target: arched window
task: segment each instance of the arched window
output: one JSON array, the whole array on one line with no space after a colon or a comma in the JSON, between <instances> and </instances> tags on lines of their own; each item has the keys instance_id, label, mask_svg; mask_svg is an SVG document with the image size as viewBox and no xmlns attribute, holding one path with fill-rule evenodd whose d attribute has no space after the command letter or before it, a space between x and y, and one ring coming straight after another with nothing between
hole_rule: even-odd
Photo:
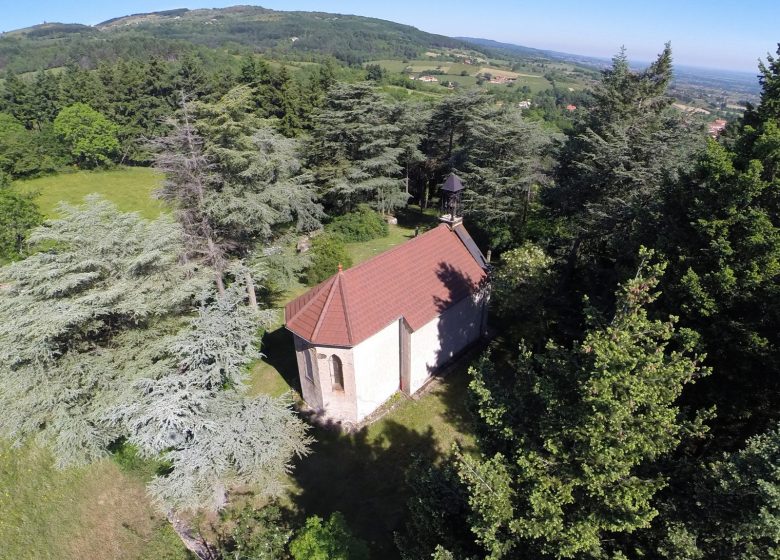
<instances>
[{"instance_id":1,"label":"arched window","mask_svg":"<svg viewBox=\"0 0 780 560\"><path fill-rule=\"evenodd\" d=\"M313 358L314 350L310 348L305 350L304 349L305 371L305 376L307 380L313 383L314 381L314 370L316 362Z\"/></svg>"},{"instance_id":2,"label":"arched window","mask_svg":"<svg viewBox=\"0 0 780 560\"><path fill-rule=\"evenodd\" d=\"M337 391L344 391L344 384L342 363L339 357L335 355L330 355L329 362L330 367L332 384L332 390Z\"/></svg>"}]
</instances>

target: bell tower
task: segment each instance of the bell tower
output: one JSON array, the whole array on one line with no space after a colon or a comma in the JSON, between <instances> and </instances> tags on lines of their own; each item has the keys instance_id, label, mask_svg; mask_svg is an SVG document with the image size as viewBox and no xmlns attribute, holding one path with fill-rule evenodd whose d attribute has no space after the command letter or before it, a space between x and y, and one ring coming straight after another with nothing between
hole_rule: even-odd
<instances>
[{"instance_id":1,"label":"bell tower","mask_svg":"<svg viewBox=\"0 0 780 560\"><path fill-rule=\"evenodd\" d=\"M462 208L462 192L465 188L460 178L455 173L450 173L442 186L441 205L442 216L440 217L440 221L450 224L451 227L463 221L461 214Z\"/></svg>"}]
</instances>

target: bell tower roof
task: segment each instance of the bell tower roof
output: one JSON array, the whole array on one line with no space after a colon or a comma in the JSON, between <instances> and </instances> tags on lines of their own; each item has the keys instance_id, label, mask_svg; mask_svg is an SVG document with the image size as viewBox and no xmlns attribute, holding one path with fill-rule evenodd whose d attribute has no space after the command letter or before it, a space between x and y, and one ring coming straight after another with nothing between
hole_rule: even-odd
<instances>
[{"instance_id":1,"label":"bell tower roof","mask_svg":"<svg viewBox=\"0 0 780 560\"><path fill-rule=\"evenodd\" d=\"M454 173L450 173L445 182L442 188L443 191L448 192L456 193L461 191L465 188L460 178Z\"/></svg>"}]
</instances>

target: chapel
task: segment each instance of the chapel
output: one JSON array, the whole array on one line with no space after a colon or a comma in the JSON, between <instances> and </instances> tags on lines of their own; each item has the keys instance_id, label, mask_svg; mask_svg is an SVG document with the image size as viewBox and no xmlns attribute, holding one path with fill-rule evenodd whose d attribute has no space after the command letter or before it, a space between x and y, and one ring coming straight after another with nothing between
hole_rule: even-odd
<instances>
[{"instance_id":1,"label":"chapel","mask_svg":"<svg viewBox=\"0 0 780 560\"><path fill-rule=\"evenodd\" d=\"M285 309L286 328L293 334L303 400L327 421L355 424L366 418L399 390L410 395L421 389L441 367L485 334L489 296L488 263L454 211L435 228L354 267L342 270L288 304Z\"/></svg>"}]
</instances>

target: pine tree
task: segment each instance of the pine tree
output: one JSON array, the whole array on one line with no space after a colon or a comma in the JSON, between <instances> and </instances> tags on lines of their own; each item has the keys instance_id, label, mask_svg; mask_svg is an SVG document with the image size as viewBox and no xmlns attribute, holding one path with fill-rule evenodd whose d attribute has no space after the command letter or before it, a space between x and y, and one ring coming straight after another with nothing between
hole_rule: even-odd
<instances>
[{"instance_id":1,"label":"pine tree","mask_svg":"<svg viewBox=\"0 0 780 560\"><path fill-rule=\"evenodd\" d=\"M698 546L707 558L731 558L737 560L748 560L775 559L780 557L780 471L780 430L774 428L766 433L750 438L743 449L726 455L706 467L695 483L695 499L699 506L694 514L687 518L692 533L697 535Z\"/></svg>"},{"instance_id":2,"label":"pine tree","mask_svg":"<svg viewBox=\"0 0 780 560\"><path fill-rule=\"evenodd\" d=\"M301 172L296 141L280 136L251 113L251 90L244 85L233 89L217 103L193 106L183 103L180 121L172 121L172 133L156 141L157 166L168 178L159 196L175 205L179 219L188 235L188 254L202 257L214 270L220 291L224 290L222 279L230 256L245 258L257 243L271 243L281 227L292 226L301 232L318 228L322 212ZM249 280L250 302L255 302L253 284ZM197 123L193 114L191 110L197 110Z\"/></svg>"},{"instance_id":3,"label":"pine tree","mask_svg":"<svg viewBox=\"0 0 780 560\"><path fill-rule=\"evenodd\" d=\"M489 236L491 248L503 248L518 244L523 239L532 203L541 187L548 183L551 160L547 157L554 137L542 131L538 124L524 120L520 112L507 107L482 104L473 106L467 118L468 127L462 140L463 160L459 168L466 187L463 204L465 215Z\"/></svg>"},{"instance_id":4,"label":"pine tree","mask_svg":"<svg viewBox=\"0 0 780 560\"><path fill-rule=\"evenodd\" d=\"M65 71L62 75L60 82L60 98L62 106L68 106L77 103L84 103L105 114L109 109L105 90L102 88L100 80L96 72L87 70L77 65L73 64L66 67Z\"/></svg>"},{"instance_id":5,"label":"pine tree","mask_svg":"<svg viewBox=\"0 0 780 560\"><path fill-rule=\"evenodd\" d=\"M731 148L711 140L693 170L663 189L661 219L646 228L647 240L664 252L670 263L670 272L665 282L665 307L679 313L684 324L702 334L701 347L714 371L710 383L704 383L692 396L693 402L705 406L717 404L721 419L715 426L722 449L732 449L750 435L763 431L771 422L776 421L780 398L777 381L780 370L780 304L780 200L776 194L780 180L780 126L773 114L777 89L767 88L762 92L762 104L746 113L745 122L735 130ZM763 83L769 84L773 77L764 75Z\"/></svg>"},{"instance_id":6,"label":"pine tree","mask_svg":"<svg viewBox=\"0 0 780 560\"><path fill-rule=\"evenodd\" d=\"M196 56L188 54L183 57L174 80L174 89L179 92L184 92L194 100L199 100L209 95L212 91L212 86L204 70L202 62L200 58Z\"/></svg>"},{"instance_id":7,"label":"pine tree","mask_svg":"<svg viewBox=\"0 0 780 560\"><path fill-rule=\"evenodd\" d=\"M31 86L14 73L7 72L3 86L2 104L3 112L11 115L24 125L28 129L33 129L35 122L35 117L33 105Z\"/></svg>"},{"instance_id":8,"label":"pine tree","mask_svg":"<svg viewBox=\"0 0 780 560\"><path fill-rule=\"evenodd\" d=\"M223 277L226 267L227 240L221 237L204 210L205 201L212 179L212 167L203 151L203 140L196 128L186 98L182 97L179 121L170 121L171 132L167 135L154 140L152 149L155 153L155 167L165 175L166 179L157 195L172 206L185 235L184 252L185 258L203 260L214 272L215 283L220 293L224 293L224 281Z\"/></svg>"},{"instance_id":9,"label":"pine tree","mask_svg":"<svg viewBox=\"0 0 780 560\"><path fill-rule=\"evenodd\" d=\"M31 115L35 123L35 127L39 130L45 125L53 121L62 107L60 96L60 80L57 75L50 72L43 71L39 71L36 75L34 80L30 86L30 97L32 106Z\"/></svg>"},{"instance_id":10,"label":"pine tree","mask_svg":"<svg viewBox=\"0 0 780 560\"><path fill-rule=\"evenodd\" d=\"M672 98L666 93L671 77L671 47L667 44L664 50L646 70L637 73L630 70L623 50L614 58L612 67L604 72L601 82L594 93L595 103L588 116L576 127L562 150L554 188L546 191L545 198L566 233L557 241L568 254L570 272L575 273L578 267L586 269L579 279L586 289L595 289L614 280L606 263L632 268L643 224L650 226L658 217L659 191L664 184L677 178L680 170L689 169L697 150L701 149L703 136L700 130L671 109Z\"/></svg>"},{"instance_id":11,"label":"pine tree","mask_svg":"<svg viewBox=\"0 0 780 560\"><path fill-rule=\"evenodd\" d=\"M270 315L253 311L244 304L246 288L242 269L230 271L235 281L217 298L194 264L180 261L182 230L166 216L149 223L135 214L121 214L110 204L91 196L84 207L60 206L61 219L49 222L30 236L36 250L29 258L0 269L0 398L0 434L21 441L33 436L50 445L59 466L82 464L108 455L110 444L127 439L143 456L166 459L171 470L151 480L149 489L165 511L222 507L227 492L236 485L251 485L261 493L274 493L293 456L305 453L308 440L304 424L293 415L286 402L263 395L251 399L242 394L246 363L258 355L256 335L259 324L267 324Z\"/></svg>"}]
</instances>

